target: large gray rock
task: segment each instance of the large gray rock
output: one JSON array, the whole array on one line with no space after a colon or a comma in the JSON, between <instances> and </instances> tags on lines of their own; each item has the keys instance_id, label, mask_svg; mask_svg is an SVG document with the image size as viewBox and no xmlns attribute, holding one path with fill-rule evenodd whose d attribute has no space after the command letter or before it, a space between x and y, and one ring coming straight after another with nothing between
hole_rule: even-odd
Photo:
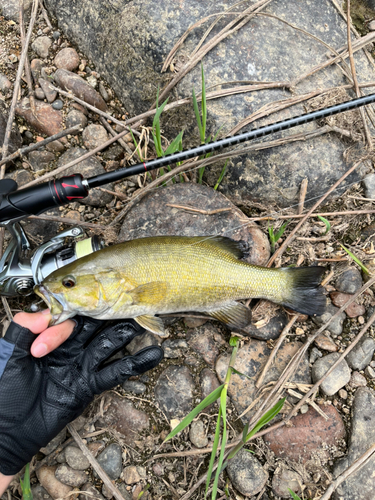
<instances>
[{"instance_id":1,"label":"large gray rock","mask_svg":"<svg viewBox=\"0 0 375 500\"><path fill-rule=\"evenodd\" d=\"M72 0L46 0L46 5L57 19L61 29L96 63L96 67L112 86L132 115L146 111L155 100L157 90L173 77L172 66L162 75L160 69L167 55L186 30L199 20L236 4L235 0L225 0L219 3L214 0L192 0L188 1L162 0L158 2L151 0L116 0L104 3L99 0L76 2ZM243 202L260 201L274 201L284 207L296 202L301 181L305 178L309 180L307 198L319 196L349 168L342 155L348 146L336 135L327 135L309 140L239 156L229 162L227 173L222 184L223 190L234 200ZM327 60L327 47L318 41L274 18L254 16L247 24L209 52L203 59L207 87L235 81L267 81L292 82L300 75L307 73L315 66ZM337 49L346 44L346 24L330 0L320 0L313 2L274 0L263 10L302 28ZM243 93L210 100L208 106L208 123L211 134L223 126L223 133L227 133L242 120L265 105L292 96L285 88L259 90L255 94ZM170 136L185 128L184 146L198 144L199 140L192 106L190 104L162 116L162 125ZM296 95L320 88L328 88L348 83L342 72L335 64L298 83L293 90ZM173 64L177 72L180 61L188 61L192 52L215 17L211 17L205 24L191 31L175 57ZM200 66L198 65L180 82L174 92L173 97L191 97L193 84L198 91L201 84ZM374 80L374 71L362 54L356 54L356 71L361 82ZM302 103L251 125L255 126L289 117L305 111ZM208 36L208 42L233 18L227 15L218 21ZM216 165L206 170L207 179L211 185L216 181L223 165ZM299 127L298 132L316 130L316 123ZM346 179L347 184L358 180L358 174L353 174Z\"/></svg>"},{"instance_id":2,"label":"large gray rock","mask_svg":"<svg viewBox=\"0 0 375 500\"><path fill-rule=\"evenodd\" d=\"M342 473L367 450L375 444L375 392L369 388L362 387L357 389L354 400L353 409L353 416L347 456L339 461L334 468L334 476L336 477ZM375 454L371 458L359 471L353 473L342 483L338 487L332 496L336 500L373 500L375 497L375 482L374 478L375 462Z\"/></svg>"}]
</instances>

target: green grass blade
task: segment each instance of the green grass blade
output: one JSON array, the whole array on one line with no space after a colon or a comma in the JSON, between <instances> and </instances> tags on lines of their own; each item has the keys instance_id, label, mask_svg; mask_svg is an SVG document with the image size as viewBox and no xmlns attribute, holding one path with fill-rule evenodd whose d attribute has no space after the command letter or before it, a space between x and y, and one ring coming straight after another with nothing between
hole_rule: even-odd
<instances>
[{"instance_id":1,"label":"green grass blade","mask_svg":"<svg viewBox=\"0 0 375 500\"><path fill-rule=\"evenodd\" d=\"M203 65L201 62L201 69L202 89L202 99L201 103L202 111L202 118L203 140L205 141L206 130L207 114L206 96L205 81Z\"/></svg>"},{"instance_id":2,"label":"green grass blade","mask_svg":"<svg viewBox=\"0 0 375 500\"><path fill-rule=\"evenodd\" d=\"M174 428L169 435L165 438L164 443L172 438L182 430L187 427L200 412L219 398L224 385L221 385L212 392L200 403L181 421L179 425Z\"/></svg>"},{"instance_id":3,"label":"green grass blade","mask_svg":"<svg viewBox=\"0 0 375 500\"><path fill-rule=\"evenodd\" d=\"M33 500L33 496L31 490L30 483L30 479L29 464L27 464L26 467L24 475L24 480L20 479L20 483L22 492L22 496L23 500Z\"/></svg>"},{"instance_id":4,"label":"green grass blade","mask_svg":"<svg viewBox=\"0 0 375 500\"><path fill-rule=\"evenodd\" d=\"M214 440L213 444L213 448L211 454L210 461L208 469L206 482L205 497L207 494L212 475L213 467L217 450L220 438L220 434L221 414L221 406L220 404L218 415L216 427Z\"/></svg>"},{"instance_id":5,"label":"green grass blade","mask_svg":"<svg viewBox=\"0 0 375 500\"><path fill-rule=\"evenodd\" d=\"M290 493L293 500L301 500L301 498L289 488L288 489L289 493Z\"/></svg>"},{"instance_id":6,"label":"green grass blade","mask_svg":"<svg viewBox=\"0 0 375 500\"><path fill-rule=\"evenodd\" d=\"M326 230L324 234L327 234L331 228L331 225L329 221L323 217L318 215L317 217L326 225Z\"/></svg>"},{"instance_id":7,"label":"green grass blade","mask_svg":"<svg viewBox=\"0 0 375 500\"><path fill-rule=\"evenodd\" d=\"M204 144L205 140L205 136L204 136L202 123L201 119L197 100L194 87L192 88L193 106L199 131L200 136L201 144Z\"/></svg>"},{"instance_id":8,"label":"green grass blade","mask_svg":"<svg viewBox=\"0 0 375 500\"><path fill-rule=\"evenodd\" d=\"M216 500L218 484L220 475L222 471L222 467L224 459L225 451L225 447L227 440L226 412L227 390L227 385L223 390L220 397L220 405L222 412L223 429L222 438L222 443L216 472L214 481L213 486L211 497L212 500Z\"/></svg>"},{"instance_id":9,"label":"green grass blade","mask_svg":"<svg viewBox=\"0 0 375 500\"><path fill-rule=\"evenodd\" d=\"M347 253L360 267L364 273L369 274L371 273L369 271L362 262L348 249L343 245L341 243L340 245Z\"/></svg>"},{"instance_id":10,"label":"green grass blade","mask_svg":"<svg viewBox=\"0 0 375 500\"><path fill-rule=\"evenodd\" d=\"M281 238L284 233L286 228L290 221L291 220L289 220L282 224L282 225L278 231L274 234L275 242L276 242Z\"/></svg>"},{"instance_id":11,"label":"green grass blade","mask_svg":"<svg viewBox=\"0 0 375 500\"><path fill-rule=\"evenodd\" d=\"M138 144L131 130L130 129L130 133L132 137L134 145L135 145L135 150L136 150L139 157L142 162L144 161L143 157L142 157L140 149Z\"/></svg>"},{"instance_id":12,"label":"green grass blade","mask_svg":"<svg viewBox=\"0 0 375 500\"><path fill-rule=\"evenodd\" d=\"M176 151L180 151L182 148L182 139L184 132L185 131L181 131L175 139L171 142L166 150L165 149L164 155L172 154L176 152Z\"/></svg>"},{"instance_id":13,"label":"green grass blade","mask_svg":"<svg viewBox=\"0 0 375 500\"><path fill-rule=\"evenodd\" d=\"M223 179L226 172L226 171L228 160L226 160L226 161L218 179L218 180L214 187L214 190L217 190L219 186Z\"/></svg>"},{"instance_id":14,"label":"green grass blade","mask_svg":"<svg viewBox=\"0 0 375 500\"><path fill-rule=\"evenodd\" d=\"M247 434L246 438L246 442L264 426L274 418L281 410L285 402L285 398L283 398L277 402L271 409L262 416L252 430Z\"/></svg>"}]
</instances>

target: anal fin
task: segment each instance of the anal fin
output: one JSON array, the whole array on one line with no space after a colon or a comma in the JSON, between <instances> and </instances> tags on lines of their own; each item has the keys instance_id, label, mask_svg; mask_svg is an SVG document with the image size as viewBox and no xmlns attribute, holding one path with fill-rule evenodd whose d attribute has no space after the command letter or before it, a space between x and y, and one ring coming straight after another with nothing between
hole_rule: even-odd
<instances>
[{"instance_id":1,"label":"anal fin","mask_svg":"<svg viewBox=\"0 0 375 500\"><path fill-rule=\"evenodd\" d=\"M165 333L163 321L159 317L148 315L142 315L134 318L135 321L141 326L147 330L160 336L161 337L167 337L166 333Z\"/></svg>"},{"instance_id":2,"label":"anal fin","mask_svg":"<svg viewBox=\"0 0 375 500\"><path fill-rule=\"evenodd\" d=\"M251 321L251 311L246 307L240 303L236 302L232 302L215 310L211 311L207 311L207 314L221 321L226 324L230 327L237 328L241 329L246 327Z\"/></svg>"}]
</instances>

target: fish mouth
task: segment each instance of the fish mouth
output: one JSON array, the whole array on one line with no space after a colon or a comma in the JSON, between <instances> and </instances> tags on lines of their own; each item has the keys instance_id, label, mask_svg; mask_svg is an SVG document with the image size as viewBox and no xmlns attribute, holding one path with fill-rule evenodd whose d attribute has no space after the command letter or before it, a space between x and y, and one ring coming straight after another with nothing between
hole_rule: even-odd
<instances>
[{"instance_id":1,"label":"fish mouth","mask_svg":"<svg viewBox=\"0 0 375 500\"><path fill-rule=\"evenodd\" d=\"M68 310L67 306L61 297L57 298L54 293L49 292L43 285L35 285L34 288L34 293L40 297L46 304L50 310L52 317L49 326L57 325L68 319L72 317L75 313Z\"/></svg>"}]
</instances>

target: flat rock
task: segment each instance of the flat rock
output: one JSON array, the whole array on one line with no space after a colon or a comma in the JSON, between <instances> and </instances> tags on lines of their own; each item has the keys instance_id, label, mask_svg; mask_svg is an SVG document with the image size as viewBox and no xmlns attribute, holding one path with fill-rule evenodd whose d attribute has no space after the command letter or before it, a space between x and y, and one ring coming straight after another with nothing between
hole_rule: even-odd
<instances>
[{"instance_id":1,"label":"flat rock","mask_svg":"<svg viewBox=\"0 0 375 500\"><path fill-rule=\"evenodd\" d=\"M193 393L195 385L189 369L185 366L181 366L171 365L162 372L155 386L154 392L156 402L169 419L176 418L180 418L186 416L193 408Z\"/></svg>"},{"instance_id":2,"label":"flat rock","mask_svg":"<svg viewBox=\"0 0 375 500\"><path fill-rule=\"evenodd\" d=\"M256 393L255 384L263 369L271 352L265 341L254 340L249 344L245 345L239 349L237 355L234 368L244 375L232 374L228 387L228 393L232 400L236 408L237 412L241 414L253 401ZM302 345L300 342L290 342L282 346L277 353L275 361L267 372L263 382L265 385L270 382L278 379L292 357ZM303 383L310 383L311 379L307 356L302 361L292 381ZM229 353L219 356L215 366L216 372L221 383L223 383L227 372L230 357Z\"/></svg>"},{"instance_id":3,"label":"flat rock","mask_svg":"<svg viewBox=\"0 0 375 500\"><path fill-rule=\"evenodd\" d=\"M83 453L80 449L74 446L67 446L65 449L65 459L69 466L73 469L82 471L90 467L90 463Z\"/></svg>"},{"instance_id":4,"label":"flat rock","mask_svg":"<svg viewBox=\"0 0 375 500\"><path fill-rule=\"evenodd\" d=\"M41 37L37 37L31 45L31 47L37 55L43 59L47 58L49 53L49 48L50 48L52 44L52 40L47 36L39 36Z\"/></svg>"},{"instance_id":5,"label":"flat rock","mask_svg":"<svg viewBox=\"0 0 375 500\"><path fill-rule=\"evenodd\" d=\"M218 355L219 351L217 343L214 336L218 334L217 330L211 323L207 323L202 326L197 328L192 332L188 333L188 343L189 347L198 353L204 360L209 365L213 366Z\"/></svg>"},{"instance_id":6,"label":"flat rock","mask_svg":"<svg viewBox=\"0 0 375 500\"><path fill-rule=\"evenodd\" d=\"M245 255L245 260L250 263L264 266L270 255L268 238L256 224L244 224L245 215L234 206L225 196L206 186L194 183L179 183L168 187L164 187L146 195L141 202L134 206L128 213L121 229L118 240L124 241L151 236L164 235L195 236L202 236L219 235L226 236L236 241L240 241ZM189 212L166 206L168 204L174 204L193 207L200 210L210 211L222 208L229 208L229 211L210 215Z\"/></svg>"},{"instance_id":7,"label":"flat rock","mask_svg":"<svg viewBox=\"0 0 375 500\"><path fill-rule=\"evenodd\" d=\"M129 485L131 485L137 483L141 480L141 476L140 476L136 466L132 465L131 466L125 467L123 471L123 475L125 483Z\"/></svg>"},{"instance_id":8,"label":"flat rock","mask_svg":"<svg viewBox=\"0 0 375 500\"><path fill-rule=\"evenodd\" d=\"M268 477L268 473L264 469L261 464L255 456L245 449L241 449L228 463L227 472L234 488L247 497L251 497L258 494L262 489L267 481Z\"/></svg>"},{"instance_id":9,"label":"flat rock","mask_svg":"<svg viewBox=\"0 0 375 500\"><path fill-rule=\"evenodd\" d=\"M63 119L61 111L54 110L50 104L45 102L36 100L35 103L36 117L34 116L30 107L30 103L28 98L23 98L18 104L16 108L16 114L25 119L37 132L51 136L60 132L63 130Z\"/></svg>"},{"instance_id":10,"label":"flat rock","mask_svg":"<svg viewBox=\"0 0 375 500\"><path fill-rule=\"evenodd\" d=\"M50 82L41 78L39 80L39 84L48 102L50 103L54 102L57 96L57 91L55 90Z\"/></svg>"},{"instance_id":11,"label":"flat rock","mask_svg":"<svg viewBox=\"0 0 375 500\"><path fill-rule=\"evenodd\" d=\"M350 268L339 275L336 281L336 289L341 292L351 294L353 294L361 288L363 282L360 271L355 268Z\"/></svg>"},{"instance_id":12,"label":"flat rock","mask_svg":"<svg viewBox=\"0 0 375 500\"><path fill-rule=\"evenodd\" d=\"M107 106L105 102L98 92L82 78L78 75L64 69L58 69L55 73L55 81L63 90L70 91L77 97L91 105L103 111L107 111Z\"/></svg>"},{"instance_id":13,"label":"flat rock","mask_svg":"<svg viewBox=\"0 0 375 500\"><path fill-rule=\"evenodd\" d=\"M344 359L322 383L320 386L321 391L326 395L331 396L335 394L349 382L351 374L348 364ZM318 359L314 364L312 368L312 374L313 382L315 383L322 378L335 362L339 359L340 355L339 353L333 353Z\"/></svg>"},{"instance_id":14,"label":"flat rock","mask_svg":"<svg viewBox=\"0 0 375 500\"><path fill-rule=\"evenodd\" d=\"M82 134L83 143L87 149L94 149L104 143L108 140L108 135L106 129L102 125L94 124L89 124L84 130Z\"/></svg>"},{"instance_id":15,"label":"flat rock","mask_svg":"<svg viewBox=\"0 0 375 500\"><path fill-rule=\"evenodd\" d=\"M60 464L57 468L55 472L55 476L58 480L67 485L74 487L79 487L83 485L87 480L87 476L84 472L79 470L75 470L65 464Z\"/></svg>"},{"instance_id":16,"label":"flat rock","mask_svg":"<svg viewBox=\"0 0 375 500\"><path fill-rule=\"evenodd\" d=\"M353 415L348 446L348 452L346 456L338 461L334 468L334 478L342 473L367 450L375 444L375 394L374 390L366 387L357 389L352 409ZM337 488L333 495L334 500L373 500L375 497L375 483L374 479L375 461L375 457L373 454L368 462L357 471L352 474L342 483Z\"/></svg>"},{"instance_id":17,"label":"flat rock","mask_svg":"<svg viewBox=\"0 0 375 500\"><path fill-rule=\"evenodd\" d=\"M40 483L46 490L52 498L56 500L67 495L72 491L72 487L62 483L55 476L55 472L58 466L42 466L36 473L38 479Z\"/></svg>"},{"instance_id":18,"label":"flat rock","mask_svg":"<svg viewBox=\"0 0 375 500\"><path fill-rule=\"evenodd\" d=\"M120 477L122 470L122 449L120 445L116 443L111 443L98 455L97 460L102 467L111 479L114 480L118 479Z\"/></svg>"},{"instance_id":19,"label":"flat rock","mask_svg":"<svg viewBox=\"0 0 375 500\"><path fill-rule=\"evenodd\" d=\"M371 337L365 337L350 351L346 358L348 365L354 370L362 370L371 362L375 349L375 340Z\"/></svg>"},{"instance_id":20,"label":"flat rock","mask_svg":"<svg viewBox=\"0 0 375 500\"><path fill-rule=\"evenodd\" d=\"M182 357L186 352L188 348L188 344L185 339L168 339L163 342L162 347L164 353L164 357L168 359L177 359Z\"/></svg>"},{"instance_id":21,"label":"flat rock","mask_svg":"<svg viewBox=\"0 0 375 500\"><path fill-rule=\"evenodd\" d=\"M155 100L157 87L162 88L187 61L201 39L206 28L201 26L192 30L164 74L160 69L167 55L185 32L199 20L222 11L224 7L215 0L180 2L173 0L134 0L130 2L109 2L105 11L100 4L68 2L57 0L47 0L46 5L57 19L60 28L96 65L97 70L106 78L132 116L146 111ZM262 10L277 17L254 16L240 29L206 54L203 62L207 86L245 80L291 82L317 65L327 60L327 48L320 41L312 39L281 22L279 18L295 24L337 49L346 44L346 24L330 0L320 0L318 10L314 2L287 1L272 2ZM348 168L343 154L347 146L337 134L327 134L310 140L302 140L278 147L244 154L230 161L222 185L222 190L238 203L249 203L253 201L272 202L285 206L297 203L301 181L305 178L309 179L307 198L321 196ZM240 93L212 100L208 105L208 133L216 133L224 123L226 133L242 120L264 106L290 97L290 92L281 85L277 88L257 90L256 94ZM317 89L341 86L346 80L337 65L331 65L296 84L296 96ZM170 137L175 137L177 131L185 129L186 140L199 144L198 132L192 105L167 114L164 121L170 130ZM201 68L198 64L182 80L174 90L176 97L190 97L193 85L197 89L201 87ZM254 127L304 113L304 102L249 125ZM362 52L354 54L359 81L374 80L374 71ZM206 169L206 179L213 187L222 168L220 164ZM318 124L306 124L295 131L286 131L282 136L317 130ZM210 32L208 42L231 20L221 19ZM358 174L353 174L346 179L347 184L360 180Z\"/></svg>"},{"instance_id":22,"label":"flat rock","mask_svg":"<svg viewBox=\"0 0 375 500\"><path fill-rule=\"evenodd\" d=\"M80 173L85 177L89 177L105 173L104 169L100 162L94 157L90 157L69 168L64 173L65 176L76 173ZM102 207L104 206L112 200L112 195L99 190L100 189L91 189L88 197L78 201L81 203L93 206ZM60 156L57 162L57 168L66 164L82 156L88 152L79 146L68 150ZM113 184L107 184L106 186L109 190L113 190Z\"/></svg>"},{"instance_id":23,"label":"flat rock","mask_svg":"<svg viewBox=\"0 0 375 500\"><path fill-rule=\"evenodd\" d=\"M57 53L54 59L55 66L59 69L64 69L69 71L73 71L78 68L80 61L79 55L74 48L67 47L69 48L64 48Z\"/></svg>"},{"instance_id":24,"label":"flat rock","mask_svg":"<svg viewBox=\"0 0 375 500\"><path fill-rule=\"evenodd\" d=\"M364 306L355 302L351 303L345 310L346 315L350 318L354 318L359 316L364 315L366 310ZM338 307L342 307L352 296L352 294L348 294L340 292L332 292L330 295L332 301L334 305Z\"/></svg>"},{"instance_id":25,"label":"flat rock","mask_svg":"<svg viewBox=\"0 0 375 500\"><path fill-rule=\"evenodd\" d=\"M112 428L113 428L123 436L125 442L130 445L134 445L134 440L139 438L139 434L143 431L148 429L150 424L148 415L142 411L136 409L130 401L116 396L112 396L108 408L103 417L104 424Z\"/></svg>"},{"instance_id":26,"label":"flat rock","mask_svg":"<svg viewBox=\"0 0 375 500\"><path fill-rule=\"evenodd\" d=\"M264 438L265 443L270 447L277 457L295 461L305 463L312 458L318 457L324 462L329 458L328 447L337 446L337 441L345 438L346 434L344 423L338 411L331 405L320 407L328 417L326 421L320 414L310 407L306 413L295 416L290 422L290 426L283 426L266 434Z\"/></svg>"},{"instance_id":27,"label":"flat rock","mask_svg":"<svg viewBox=\"0 0 375 500\"><path fill-rule=\"evenodd\" d=\"M208 444L207 432L206 432L204 424L201 420L197 420L197 421L192 422L189 432L189 438L191 442L195 447L199 448L203 448L207 446Z\"/></svg>"}]
</instances>

